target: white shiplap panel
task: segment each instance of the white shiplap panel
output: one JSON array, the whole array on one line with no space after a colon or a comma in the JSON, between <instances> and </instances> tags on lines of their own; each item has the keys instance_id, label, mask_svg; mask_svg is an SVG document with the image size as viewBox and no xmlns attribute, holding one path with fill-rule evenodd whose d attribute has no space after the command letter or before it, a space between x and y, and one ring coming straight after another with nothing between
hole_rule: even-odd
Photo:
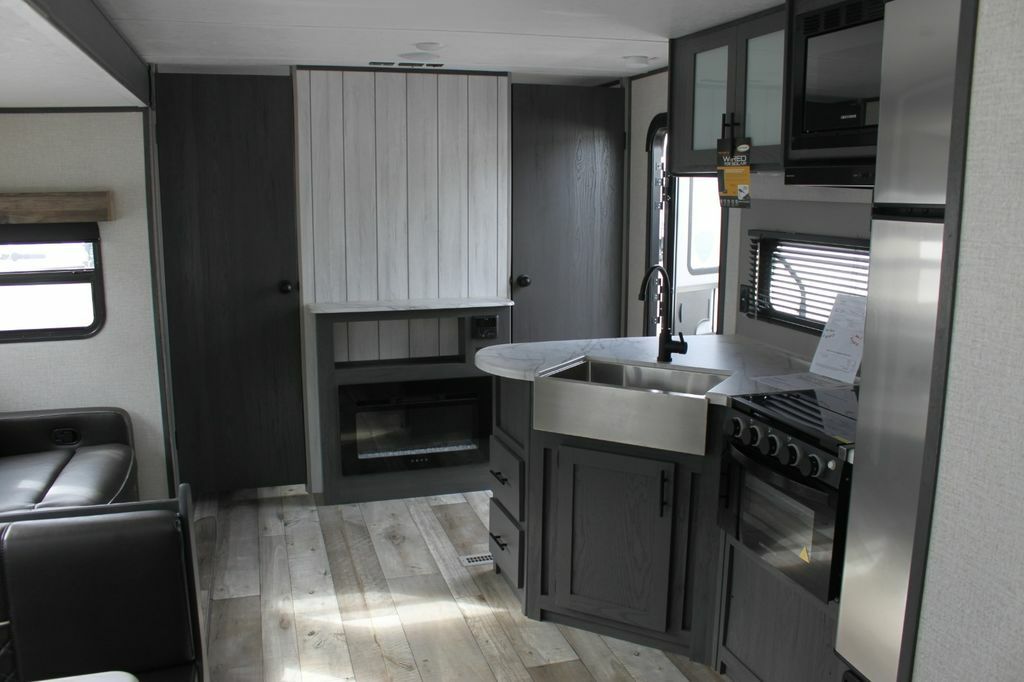
<instances>
[{"instance_id":1,"label":"white shiplap panel","mask_svg":"<svg viewBox=\"0 0 1024 682\"><path fill-rule=\"evenodd\" d=\"M343 74L324 71L303 72L309 85L309 107L307 123L311 132L311 142L308 148L310 175L310 204L313 251L313 289L315 302L346 301L344 157L343 152ZM347 325L335 325L335 362L348 361L347 338Z\"/></svg>"},{"instance_id":2,"label":"white shiplap panel","mask_svg":"<svg viewBox=\"0 0 1024 682\"><path fill-rule=\"evenodd\" d=\"M408 173L409 291L411 298L438 298L438 112L438 76L414 74L407 77ZM438 352L438 320L410 320L410 356L415 357L435 356Z\"/></svg>"},{"instance_id":3,"label":"white shiplap panel","mask_svg":"<svg viewBox=\"0 0 1024 682\"><path fill-rule=\"evenodd\" d=\"M510 150L510 85L507 77L497 77L497 221L496 288L495 292L498 297L510 298L511 263L510 204L510 179L511 175Z\"/></svg>"},{"instance_id":4,"label":"white shiplap panel","mask_svg":"<svg viewBox=\"0 0 1024 682\"><path fill-rule=\"evenodd\" d=\"M347 300L376 300L378 296L377 239L375 96L375 74L368 72L343 72L344 113L343 118L343 144L345 184L346 262ZM350 323L348 344L350 361L375 360L379 358L378 322Z\"/></svg>"},{"instance_id":5,"label":"white shiplap panel","mask_svg":"<svg viewBox=\"0 0 1024 682\"><path fill-rule=\"evenodd\" d=\"M468 80L469 186L469 211L468 287L470 297L495 296L495 273L497 261L498 221L497 159L498 143L498 111L497 78L490 76L469 76Z\"/></svg>"},{"instance_id":6,"label":"white shiplap panel","mask_svg":"<svg viewBox=\"0 0 1024 682\"><path fill-rule=\"evenodd\" d=\"M341 74L322 71L309 72L311 88L310 126L314 143L311 147L312 208L314 237L315 297L317 302L346 301L345 230L344 156L342 118L344 106Z\"/></svg>"},{"instance_id":7,"label":"white shiplap panel","mask_svg":"<svg viewBox=\"0 0 1024 682\"><path fill-rule=\"evenodd\" d=\"M444 171L439 174L439 249L438 256L439 278L439 297L468 297L468 250L469 246L468 191L469 184L468 113L468 77L463 75L438 75L438 111L439 167ZM458 338L457 321L443 319L440 324L440 353L445 355L458 353Z\"/></svg>"},{"instance_id":8,"label":"white shiplap panel","mask_svg":"<svg viewBox=\"0 0 1024 682\"><path fill-rule=\"evenodd\" d=\"M407 118L406 75L402 73L377 73L375 79L377 237L378 298L385 300L401 300L409 297L408 206L407 201ZM405 320L380 321L380 359L409 358L409 322Z\"/></svg>"}]
</instances>

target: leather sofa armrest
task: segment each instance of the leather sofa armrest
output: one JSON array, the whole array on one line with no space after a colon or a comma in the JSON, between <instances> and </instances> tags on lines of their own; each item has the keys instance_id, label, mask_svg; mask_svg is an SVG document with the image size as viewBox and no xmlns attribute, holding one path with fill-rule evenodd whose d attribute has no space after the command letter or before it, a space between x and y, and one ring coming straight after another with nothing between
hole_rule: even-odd
<instances>
[{"instance_id":1,"label":"leather sofa armrest","mask_svg":"<svg viewBox=\"0 0 1024 682\"><path fill-rule=\"evenodd\" d=\"M66 447L79 447L112 443L120 443L134 448L131 420L127 412L119 408L107 407L84 408L0 413L0 456L38 452Z\"/></svg>"}]
</instances>

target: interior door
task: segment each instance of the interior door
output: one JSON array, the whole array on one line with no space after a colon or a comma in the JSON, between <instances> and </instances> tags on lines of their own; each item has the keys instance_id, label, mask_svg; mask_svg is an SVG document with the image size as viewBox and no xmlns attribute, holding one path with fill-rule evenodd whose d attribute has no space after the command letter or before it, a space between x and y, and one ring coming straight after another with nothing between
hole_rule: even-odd
<instances>
[{"instance_id":1,"label":"interior door","mask_svg":"<svg viewBox=\"0 0 1024 682\"><path fill-rule=\"evenodd\" d=\"M514 300L512 338L516 342L620 336L625 104L623 89L556 86L514 85L512 89L512 288Z\"/></svg>"},{"instance_id":2,"label":"interior door","mask_svg":"<svg viewBox=\"0 0 1024 682\"><path fill-rule=\"evenodd\" d=\"M160 74L157 78L156 132L159 161L163 249L166 274L169 338L177 448L181 478L198 493L305 482L305 460L299 331L300 325L294 167L292 79L273 77Z\"/></svg>"}]
</instances>

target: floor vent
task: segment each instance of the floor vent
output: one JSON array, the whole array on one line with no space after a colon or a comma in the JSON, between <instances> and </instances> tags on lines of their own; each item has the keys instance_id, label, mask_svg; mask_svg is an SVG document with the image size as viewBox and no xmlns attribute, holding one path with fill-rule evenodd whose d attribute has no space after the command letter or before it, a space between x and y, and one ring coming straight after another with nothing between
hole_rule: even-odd
<instances>
[{"instance_id":1,"label":"floor vent","mask_svg":"<svg viewBox=\"0 0 1024 682\"><path fill-rule=\"evenodd\" d=\"M493 563L493 556L489 553L485 553L481 554L460 556L461 563L465 566L469 566L484 565Z\"/></svg>"}]
</instances>

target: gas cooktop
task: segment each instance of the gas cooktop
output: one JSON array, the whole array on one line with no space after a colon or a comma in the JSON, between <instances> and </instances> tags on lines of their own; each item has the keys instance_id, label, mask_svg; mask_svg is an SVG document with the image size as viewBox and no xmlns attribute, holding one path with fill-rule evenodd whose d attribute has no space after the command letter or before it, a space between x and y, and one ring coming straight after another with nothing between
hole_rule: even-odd
<instances>
[{"instance_id":1,"label":"gas cooktop","mask_svg":"<svg viewBox=\"0 0 1024 682\"><path fill-rule=\"evenodd\" d=\"M732 406L739 411L771 421L777 427L791 433L796 432L808 439L817 441L824 447L848 446L854 442L858 407L858 387L844 387L831 389L813 389L774 393L763 393L732 397Z\"/></svg>"}]
</instances>

